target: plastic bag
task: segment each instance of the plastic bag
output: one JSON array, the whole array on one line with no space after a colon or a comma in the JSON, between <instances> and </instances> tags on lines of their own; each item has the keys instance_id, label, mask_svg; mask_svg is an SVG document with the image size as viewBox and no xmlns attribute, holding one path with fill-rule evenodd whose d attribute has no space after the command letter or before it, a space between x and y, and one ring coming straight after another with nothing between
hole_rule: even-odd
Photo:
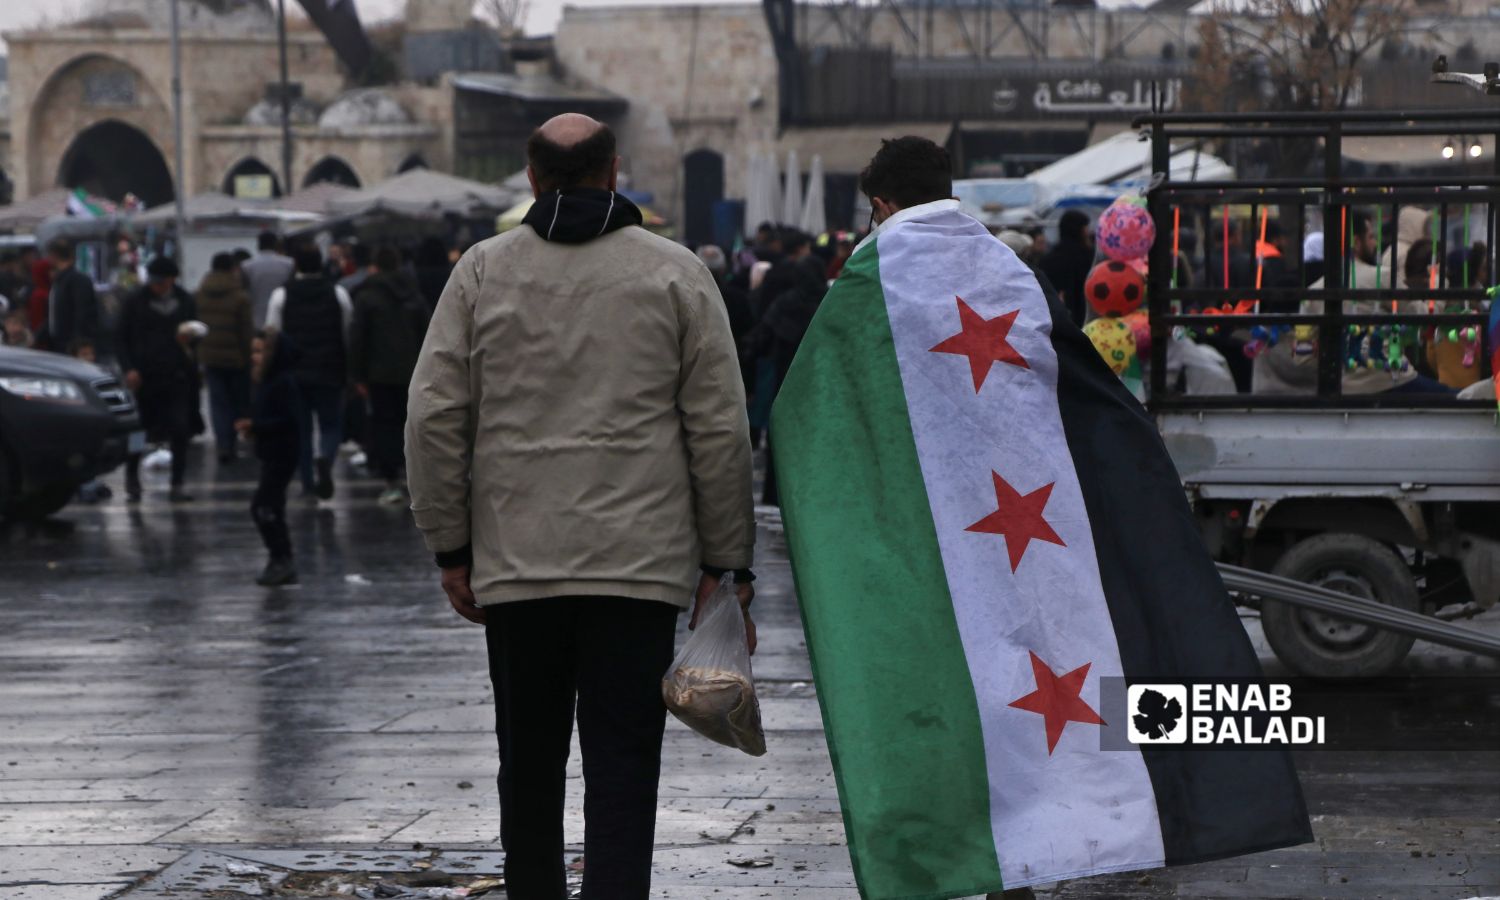
<instances>
[{"instance_id":1,"label":"plastic bag","mask_svg":"<svg viewBox=\"0 0 1500 900\"><path fill-rule=\"evenodd\" d=\"M767 751L753 679L744 620L731 575L727 575L708 601L698 624L663 678L662 691L666 707L689 728L714 741L754 756L761 756Z\"/></svg>"}]
</instances>

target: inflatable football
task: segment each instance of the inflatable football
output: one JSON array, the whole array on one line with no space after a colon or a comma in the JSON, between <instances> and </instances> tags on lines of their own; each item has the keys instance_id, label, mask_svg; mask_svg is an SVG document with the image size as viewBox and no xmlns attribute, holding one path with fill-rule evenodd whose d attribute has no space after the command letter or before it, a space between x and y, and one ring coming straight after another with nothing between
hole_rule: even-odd
<instances>
[{"instance_id":1,"label":"inflatable football","mask_svg":"<svg viewBox=\"0 0 1500 900\"><path fill-rule=\"evenodd\" d=\"M1145 281L1137 270L1125 262L1109 260L1096 265L1086 280L1084 291L1087 302L1098 315L1108 317L1121 317L1139 308L1145 300Z\"/></svg>"}]
</instances>

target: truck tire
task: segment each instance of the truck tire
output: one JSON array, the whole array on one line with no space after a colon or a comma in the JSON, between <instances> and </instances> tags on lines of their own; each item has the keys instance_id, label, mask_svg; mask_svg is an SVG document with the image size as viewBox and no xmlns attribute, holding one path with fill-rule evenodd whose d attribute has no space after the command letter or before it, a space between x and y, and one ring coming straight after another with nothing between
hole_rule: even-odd
<instances>
[{"instance_id":1,"label":"truck tire","mask_svg":"<svg viewBox=\"0 0 1500 900\"><path fill-rule=\"evenodd\" d=\"M1262 605L1262 623L1267 640L1278 658L1299 674L1316 677L1373 677L1387 672L1403 660L1415 642L1414 637L1345 620L1268 599ZM1419 611L1419 595L1409 568L1393 550L1372 538L1350 533L1328 533L1302 540L1282 555L1273 568L1274 574L1411 611Z\"/></svg>"}]
</instances>

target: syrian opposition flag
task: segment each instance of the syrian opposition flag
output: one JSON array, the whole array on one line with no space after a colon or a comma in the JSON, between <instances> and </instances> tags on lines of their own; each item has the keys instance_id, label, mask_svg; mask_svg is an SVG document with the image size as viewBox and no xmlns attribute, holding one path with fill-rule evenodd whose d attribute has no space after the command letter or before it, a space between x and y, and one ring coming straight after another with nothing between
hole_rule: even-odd
<instances>
[{"instance_id":1,"label":"syrian opposition flag","mask_svg":"<svg viewBox=\"0 0 1500 900\"><path fill-rule=\"evenodd\" d=\"M67 195L67 212L69 216L94 219L102 217L106 211L103 207L93 201L83 188L76 188Z\"/></svg>"},{"instance_id":2,"label":"syrian opposition flag","mask_svg":"<svg viewBox=\"0 0 1500 900\"><path fill-rule=\"evenodd\" d=\"M787 537L856 875L864 898L948 898L1104 873L1213 859L1311 841L1306 811L1289 754L1272 750L1101 749L1102 721L1099 682L1102 677L1259 677L1257 659L1194 525L1180 482L1150 419L1023 263L951 200L899 212L856 250L813 321L774 407L771 432Z\"/></svg>"}]
</instances>

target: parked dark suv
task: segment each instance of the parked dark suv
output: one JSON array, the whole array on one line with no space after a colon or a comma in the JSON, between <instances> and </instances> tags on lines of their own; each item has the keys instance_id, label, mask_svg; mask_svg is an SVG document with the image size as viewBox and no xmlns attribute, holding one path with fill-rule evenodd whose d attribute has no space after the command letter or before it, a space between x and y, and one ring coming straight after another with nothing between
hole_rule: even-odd
<instances>
[{"instance_id":1,"label":"parked dark suv","mask_svg":"<svg viewBox=\"0 0 1500 900\"><path fill-rule=\"evenodd\" d=\"M81 484L119 466L130 451L144 448L144 436L132 396L114 376L99 367L57 354L0 346L0 518L31 520L45 518L65 506Z\"/></svg>"}]
</instances>

